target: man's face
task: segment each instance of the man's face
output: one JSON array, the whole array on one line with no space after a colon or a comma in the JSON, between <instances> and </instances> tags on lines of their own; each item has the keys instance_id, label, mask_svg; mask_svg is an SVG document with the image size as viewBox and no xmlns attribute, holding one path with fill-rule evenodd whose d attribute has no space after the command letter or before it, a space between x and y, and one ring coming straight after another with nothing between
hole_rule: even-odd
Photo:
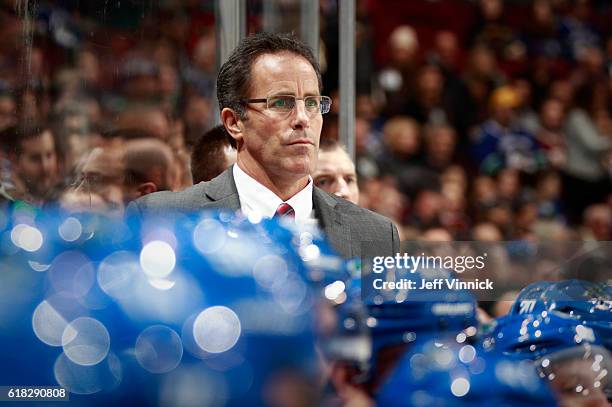
<instances>
[{"instance_id":1,"label":"man's face","mask_svg":"<svg viewBox=\"0 0 612 407\"><path fill-rule=\"evenodd\" d=\"M21 153L16 160L16 170L19 176L26 184L31 194L39 195L45 192L54 185L57 179L58 165L54 141L52 135L49 131L44 131L41 135L21 142Z\"/></svg>"},{"instance_id":2,"label":"man's face","mask_svg":"<svg viewBox=\"0 0 612 407\"><path fill-rule=\"evenodd\" d=\"M116 210L122 211L124 195L123 175L125 167L121 152L119 148L109 147L98 147L91 152L81 171L81 182L74 191L77 193L89 194L92 199L90 204L92 204L96 198L101 198L103 202L111 211Z\"/></svg>"},{"instance_id":3,"label":"man's face","mask_svg":"<svg viewBox=\"0 0 612 407\"><path fill-rule=\"evenodd\" d=\"M316 165L317 153L322 124L322 117L320 113L308 116L303 100L297 100L295 108L289 114L280 114L268 110L265 103L249 104L246 109L247 119L238 121L241 132L238 141L238 161L246 171L256 178L270 179L274 182L281 180L294 182L310 174ZM293 53L284 52L276 54L265 54L257 58L251 68L251 88L245 98L249 99L262 98L277 95L293 95L299 98L320 94L317 77L314 69L306 59Z\"/></svg>"},{"instance_id":4,"label":"man's face","mask_svg":"<svg viewBox=\"0 0 612 407\"><path fill-rule=\"evenodd\" d=\"M359 200L359 192L355 167L346 152L340 148L329 151L320 151L318 157L318 161L316 169L312 175L316 186L328 192L357 204Z\"/></svg>"}]
</instances>

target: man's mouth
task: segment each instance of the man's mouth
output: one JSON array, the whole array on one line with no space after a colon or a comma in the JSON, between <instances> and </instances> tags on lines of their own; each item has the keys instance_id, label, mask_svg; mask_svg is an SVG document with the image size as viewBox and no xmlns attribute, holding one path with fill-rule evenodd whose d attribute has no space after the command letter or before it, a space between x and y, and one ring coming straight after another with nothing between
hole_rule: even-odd
<instances>
[{"instance_id":1,"label":"man's mouth","mask_svg":"<svg viewBox=\"0 0 612 407\"><path fill-rule=\"evenodd\" d=\"M298 139L289 143L289 145L314 145L313 141L309 139Z\"/></svg>"}]
</instances>

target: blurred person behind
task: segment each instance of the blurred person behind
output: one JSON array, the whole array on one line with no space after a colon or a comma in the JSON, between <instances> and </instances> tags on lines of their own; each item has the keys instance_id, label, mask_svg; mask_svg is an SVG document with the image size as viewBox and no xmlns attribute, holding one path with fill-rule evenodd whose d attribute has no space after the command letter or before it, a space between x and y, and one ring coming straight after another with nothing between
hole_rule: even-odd
<instances>
[{"instance_id":1,"label":"blurred person behind","mask_svg":"<svg viewBox=\"0 0 612 407\"><path fill-rule=\"evenodd\" d=\"M548 166L557 169L564 169L567 165L567 142L563 126L566 118L565 105L559 100L554 98L550 98L545 100L540 109L538 126L535 134L538 142L546 155Z\"/></svg>"},{"instance_id":2,"label":"blurred person behind","mask_svg":"<svg viewBox=\"0 0 612 407\"><path fill-rule=\"evenodd\" d=\"M413 92L405 100L403 114L415 119L422 125L449 125L456 129L462 139L466 136L467 130L473 123L475 119L471 105L471 100L465 87L458 77L454 78L447 76L438 64L430 62L420 67L417 73ZM447 77L450 82L447 83Z\"/></svg>"},{"instance_id":3,"label":"blurred person behind","mask_svg":"<svg viewBox=\"0 0 612 407\"><path fill-rule=\"evenodd\" d=\"M3 83L0 79L0 131L17 124L17 107L16 103L15 98L9 90L9 88L3 89Z\"/></svg>"},{"instance_id":4,"label":"blurred person behind","mask_svg":"<svg viewBox=\"0 0 612 407\"><path fill-rule=\"evenodd\" d=\"M531 13L528 24L525 28L524 33L524 37L528 53L530 57L542 56L548 58L557 58L561 56L562 52L562 44L559 35L560 26L558 17L555 13L553 2L552 0L535 0L531 6Z\"/></svg>"},{"instance_id":5,"label":"blurred person behind","mask_svg":"<svg viewBox=\"0 0 612 407\"><path fill-rule=\"evenodd\" d=\"M601 159L612 149L612 139L600 133L589 113L589 105L591 100L588 89L568 101L566 108L567 113L563 128L567 155L563 180L564 188L564 199L567 203L571 223L578 223L582 212L589 204L603 200L610 187L610 180Z\"/></svg>"},{"instance_id":6,"label":"blurred person behind","mask_svg":"<svg viewBox=\"0 0 612 407\"><path fill-rule=\"evenodd\" d=\"M594 240L605 241L612 240L612 209L608 206L604 204L593 204L586 208L583 214L583 220L581 230L581 238L587 241Z\"/></svg>"},{"instance_id":7,"label":"blurred person behind","mask_svg":"<svg viewBox=\"0 0 612 407\"><path fill-rule=\"evenodd\" d=\"M572 60L576 60L580 58L587 48L601 46L601 38L592 23L592 8L590 0L576 0L571 2L569 12L560 21L560 35L564 49L564 54L567 59Z\"/></svg>"},{"instance_id":8,"label":"blurred person behind","mask_svg":"<svg viewBox=\"0 0 612 407\"><path fill-rule=\"evenodd\" d=\"M396 116L387 121L383 129L383 137L385 152L378 157L378 166L382 176L388 175L396 178L401 191L411 197L420 189L430 187L436 183L436 176L426 169L422 159L422 142L421 127L415 119L404 116Z\"/></svg>"},{"instance_id":9,"label":"blurred person behind","mask_svg":"<svg viewBox=\"0 0 612 407\"><path fill-rule=\"evenodd\" d=\"M77 179L75 187L60 197L60 206L65 209L73 211L108 211L108 213L122 215L125 209L124 196L125 168L124 145L122 140L115 139L108 142L103 146L94 148L80 165L77 174Z\"/></svg>"},{"instance_id":10,"label":"blurred person behind","mask_svg":"<svg viewBox=\"0 0 612 407\"><path fill-rule=\"evenodd\" d=\"M349 201L357 205L359 204L359 188L355 166L348 154L340 144L334 140L322 139L320 142L316 169L311 173L316 186L326 191Z\"/></svg>"},{"instance_id":11,"label":"blurred person behind","mask_svg":"<svg viewBox=\"0 0 612 407\"><path fill-rule=\"evenodd\" d=\"M470 51L467 66L463 74L463 81L466 85L469 97L466 102L470 104L473 111L473 121L477 123L485 121L488 116L487 108L489 96L493 89L500 86L504 83L504 76L498 66L494 53L489 47L480 44L473 47Z\"/></svg>"},{"instance_id":12,"label":"blurred person behind","mask_svg":"<svg viewBox=\"0 0 612 407\"><path fill-rule=\"evenodd\" d=\"M119 130L114 132L112 137L102 146L93 149L78 170L78 180L75 188L71 190L72 194L66 194L61 198L69 203L69 207L78 208L80 204L88 202L82 197L90 195L89 205L81 209L90 210L88 206L100 208L106 208L111 212L123 213L124 206L132 200L157 191L176 189L176 172L174 166L174 154L168 145L154 137L145 137L129 139L129 136L135 134L146 135L146 133L137 133L126 130ZM122 139L122 135L128 138Z\"/></svg>"},{"instance_id":13,"label":"blurred person behind","mask_svg":"<svg viewBox=\"0 0 612 407\"><path fill-rule=\"evenodd\" d=\"M479 44L486 45L496 52L499 59L509 58L512 53L512 49L518 41L517 34L514 29L506 20L503 0L480 0L478 3L478 14L476 22L473 24L468 35L470 45Z\"/></svg>"},{"instance_id":14,"label":"blurred person behind","mask_svg":"<svg viewBox=\"0 0 612 407\"><path fill-rule=\"evenodd\" d=\"M472 154L481 171L487 174L494 174L504 168L512 168L529 173L534 173L545 165L544 156L536 142L534 136L523 128L517 120L517 109L521 103L519 94L510 86L503 86L495 90L491 95L489 102L490 116L475 132L472 139Z\"/></svg>"},{"instance_id":15,"label":"blurred person behind","mask_svg":"<svg viewBox=\"0 0 612 407\"><path fill-rule=\"evenodd\" d=\"M159 191L174 190L176 183L176 174L173 167L174 161L174 154L168 145L162 141L155 138L145 138L126 141L124 147L125 172L124 179L124 197L126 202L131 201L145 195Z\"/></svg>"},{"instance_id":16,"label":"blurred person behind","mask_svg":"<svg viewBox=\"0 0 612 407\"><path fill-rule=\"evenodd\" d=\"M12 178L17 190L17 196L30 203L37 205L43 204L50 196L58 186L60 179L60 163L56 140L51 130L36 123L32 123L9 127L4 130L1 138L10 142L10 146L8 150L8 156L11 163L12 173Z\"/></svg>"},{"instance_id":17,"label":"blurred person behind","mask_svg":"<svg viewBox=\"0 0 612 407\"><path fill-rule=\"evenodd\" d=\"M425 151L425 161L427 166L434 171L439 172L448 168L452 163L455 158L455 154L457 142L457 134L453 128L447 125L430 125L425 127L424 133Z\"/></svg>"},{"instance_id":18,"label":"blurred person behind","mask_svg":"<svg viewBox=\"0 0 612 407\"><path fill-rule=\"evenodd\" d=\"M561 177L558 172L550 171L539 175L536 184L536 191L535 191L539 217L546 219L556 219L560 221L565 221L563 202L561 198L563 187Z\"/></svg>"},{"instance_id":19,"label":"blurred person behind","mask_svg":"<svg viewBox=\"0 0 612 407\"><path fill-rule=\"evenodd\" d=\"M184 96L182 110L182 119L184 126L185 142L188 147L191 147L198 143L202 134L204 134L214 121L213 112L213 102L208 98L199 94L193 93Z\"/></svg>"},{"instance_id":20,"label":"blurred person behind","mask_svg":"<svg viewBox=\"0 0 612 407\"><path fill-rule=\"evenodd\" d=\"M139 106L131 106L123 111L117 118L117 127L121 129L136 129L148 132L153 136L163 141L168 142L171 136L171 124L170 119L160 106L156 105L143 105Z\"/></svg>"},{"instance_id":21,"label":"blurred person behind","mask_svg":"<svg viewBox=\"0 0 612 407\"><path fill-rule=\"evenodd\" d=\"M228 138L229 137L223 125L218 125L209 130L200 137L195 144L191 153L191 171L194 184L211 180L220 174L229 167L236 162L236 151L231 145Z\"/></svg>"},{"instance_id":22,"label":"blurred person behind","mask_svg":"<svg viewBox=\"0 0 612 407\"><path fill-rule=\"evenodd\" d=\"M439 227L441 226L440 217L444 200L442 195L437 189L423 189L416 194L408 222L408 224L417 228L424 230Z\"/></svg>"},{"instance_id":23,"label":"blurred person behind","mask_svg":"<svg viewBox=\"0 0 612 407\"><path fill-rule=\"evenodd\" d=\"M389 62L378 74L377 81L378 88L381 89L384 94L386 101L384 109L384 114L389 117L400 114L405 100L412 92L418 64L419 43L416 31L411 27L407 25L402 25L395 28L391 33L388 40Z\"/></svg>"},{"instance_id":24,"label":"blurred person behind","mask_svg":"<svg viewBox=\"0 0 612 407\"><path fill-rule=\"evenodd\" d=\"M134 52L126 57L121 63L119 70L119 83L120 93L124 103L128 105L133 104L142 104L151 103L159 100L160 94L159 69L158 64L147 56Z\"/></svg>"}]
</instances>

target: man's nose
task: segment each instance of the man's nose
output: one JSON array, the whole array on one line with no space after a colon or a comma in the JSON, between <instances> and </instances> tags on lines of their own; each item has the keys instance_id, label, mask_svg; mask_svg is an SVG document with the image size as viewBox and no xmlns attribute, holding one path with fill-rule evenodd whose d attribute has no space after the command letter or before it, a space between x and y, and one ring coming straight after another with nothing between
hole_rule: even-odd
<instances>
[{"instance_id":1,"label":"man's nose","mask_svg":"<svg viewBox=\"0 0 612 407\"><path fill-rule=\"evenodd\" d=\"M49 158L43 158L42 160L42 164L41 166L46 175L51 175L50 172L52 172L54 163L53 159Z\"/></svg>"},{"instance_id":2,"label":"man's nose","mask_svg":"<svg viewBox=\"0 0 612 407\"><path fill-rule=\"evenodd\" d=\"M336 180L336 189L334 193L336 195L342 198L346 199L349 195L350 191L348 185L344 179L342 178L344 177L338 177L340 178Z\"/></svg>"},{"instance_id":3,"label":"man's nose","mask_svg":"<svg viewBox=\"0 0 612 407\"><path fill-rule=\"evenodd\" d=\"M309 127L310 118L306 109L304 100L296 100L296 104L294 108L293 116L292 121L292 129L300 129Z\"/></svg>"}]
</instances>

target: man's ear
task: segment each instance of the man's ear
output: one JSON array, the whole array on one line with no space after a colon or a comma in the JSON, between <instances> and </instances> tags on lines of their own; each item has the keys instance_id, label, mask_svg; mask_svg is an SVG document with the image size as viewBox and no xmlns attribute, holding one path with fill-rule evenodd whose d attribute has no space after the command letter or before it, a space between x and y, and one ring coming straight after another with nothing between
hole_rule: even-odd
<instances>
[{"instance_id":1,"label":"man's ear","mask_svg":"<svg viewBox=\"0 0 612 407\"><path fill-rule=\"evenodd\" d=\"M157 192L158 188L154 182L147 182L139 184L137 189L140 197L154 192Z\"/></svg>"},{"instance_id":2,"label":"man's ear","mask_svg":"<svg viewBox=\"0 0 612 407\"><path fill-rule=\"evenodd\" d=\"M240 146L242 141L243 136L240 124L242 124L238 113L231 109L226 107L222 109L221 114L221 119L224 126L226 130L235 141L237 146Z\"/></svg>"}]
</instances>

